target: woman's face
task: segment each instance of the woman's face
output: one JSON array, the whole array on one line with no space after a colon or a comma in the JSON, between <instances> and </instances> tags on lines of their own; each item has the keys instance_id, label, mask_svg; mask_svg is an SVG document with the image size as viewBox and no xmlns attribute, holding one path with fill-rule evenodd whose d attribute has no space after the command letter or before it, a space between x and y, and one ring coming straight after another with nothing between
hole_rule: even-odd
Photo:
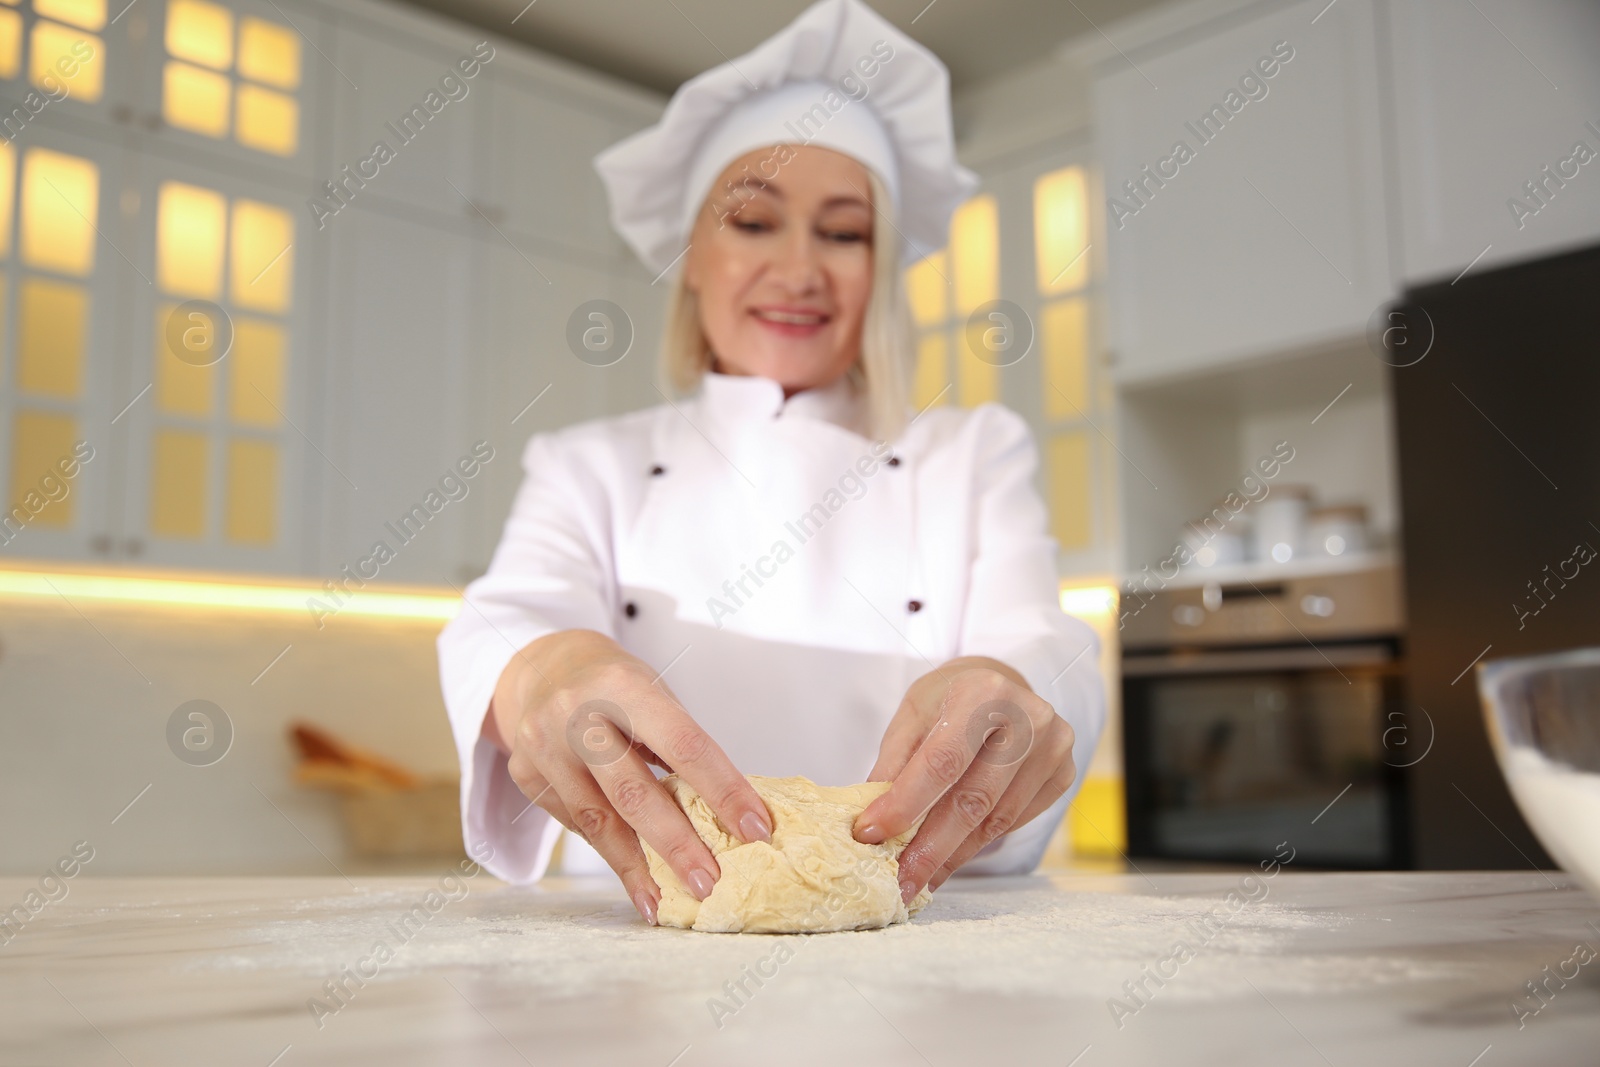
<instances>
[{"instance_id":1,"label":"woman's face","mask_svg":"<svg viewBox=\"0 0 1600 1067\"><path fill-rule=\"evenodd\" d=\"M784 145L753 151L730 164L718 178L695 224L685 264L685 285L698 295L701 326L720 372L768 377L783 384L786 393L830 384L844 374L860 355L862 326L873 278L873 209L868 171L862 164L838 152L813 146Z\"/></svg>"}]
</instances>

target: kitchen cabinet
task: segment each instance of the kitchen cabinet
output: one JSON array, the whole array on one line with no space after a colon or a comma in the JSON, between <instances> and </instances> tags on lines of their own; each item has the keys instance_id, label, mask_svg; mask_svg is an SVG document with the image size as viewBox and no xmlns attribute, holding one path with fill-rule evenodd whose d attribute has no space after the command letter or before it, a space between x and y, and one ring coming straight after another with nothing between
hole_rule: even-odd
<instances>
[{"instance_id":1,"label":"kitchen cabinet","mask_svg":"<svg viewBox=\"0 0 1600 1067\"><path fill-rule=\"evenodd\" d=\"M82 121L106 123L112 122L117 103L131 88L135 77L128 59L128 24L111 24L106 0L87 0L72 4L39 4L34 0L16 0L0 9L0 94L5 98L0 113L6 139L16 141L45 114L70 114Z\"/></svg>"},{"instance_id":2,"label":"kitchen cabinet","mask_svg":"<svg viewBox=\"0 0 1600 1067\"><path fill-rule=\"evenodd\" d=\"M474 51L484 37L452 29L423 38L363 19L341 22L335 31L335 61L342 77L329 88L334 108L332 155L325 175L318 175L317 194L331 211L341 208L324 184L330 180L340 187L340 197L351 202L382 201L447 221L476 215L472 202L482 203L485 157L481 128L488 106L490 73L511 47L501 41ZM467 79L456 65L462 61L476 73ZM353 92L343 76L360 88ZM380 141L388 151L376 152ZM493 56L485 66L482 56Z\"/></svg>"},{"instance_id":3,"label":"kitchen cabinet","mask_svg":"<svg viewBox=\"0 0 1600 1067\"><path fill-rule=\"evenodd\" d=\"M22 499L65 445L86 438L98 451L70 485L70 503L56 501L0 546L6 558L159 563L162 567L330 578L387 540L395 555L380 567L383 580L459 583L484 569L519 478L518 457L528 433L604 413L620 396L648 403L661 296L610 230L590 156L659 112L658 99L436 19L367 0L168 0L134 8L101 28L106 81L99 98L52 101L0 145L0 166L22 196L7 196L0 375L0 496ZM567 346L566 323L580 304L599 298L624 306L636 340L621 367L581 362ZM164 332L175 307L208 299L234 328L235 349L213 365L174 358ZM62 205L20 177L34 151L62 153L91 178ZM240 101L272 95L295 106L290 140L247 134ZM22 100L35 17L27 0L11 13L22 27L10 81L0 31L0 94ZM438 485L482 439L496 450L457 501ZM162 209L171 193L186 231L175 268L163 254ZM29 258L26 234L88 258L70 269ZM202 90L178 98L167 92L174 63ZM41 380L49 345L74 353ZM545 384L552 391L524 414L522 409ZM390 148L373 173L374 144ZM54 229L39 239L39 212Z\"/></svg>"},{"instance_id":4,"label":"kitchen cabinet","mask_svg":"<svg viewBox=\"0 0 1600 1067\"><path fill-rule=\"evenodd\" d=\"M306 372L304 311L310 300L309 274L296 247L297 204L277 186L200 169L191 162L42 126L5 154L21 188L12 291L11 373L0 393L9 425L0 429L0 468L8 472L8 503L27 491L73 442L82 440L95 450L60 505L52 504L8 548L11 555L286 574L305 563L301 549Z\"/></svg>"},{"instance_id":5,"label":"kitchen cabinet","mask_svg":"<svg viewBox=\"0 0 1600 1067\"><path fill-rule=\"evenodd\" d=\"M1392 42L1388 59L1392 84L1404 280L1410 284L1455 278L1470 265L1477 270L1600 241L1600 122L1600 65L1595 62L1596 42L1600 42L1600 7L1584 0L1480 0L1467 5L1450 0L1409 0L1387 5ZM1581 141L1587 153L1574 152Z\"/></svg>"},{"instance_id":6,"label":"kitchen cabinet","mask_svg":"<svg viewBox=\"0 0 1600 1067\"><path fill-rule=\"evenodd\" d=\"M388 166L350 205L323 223L332 243L327 396L342 398L322 416L340 467L361 489L354 492L339 473L323 471L324 522L319 567L330 575L383 540L394 543L398 523L478 441L494 452L465 487L381 572L389 580L462 584L485 570L522 475L520 457L528 435L613 411L619 399L659 399L650 388L662 298L608 227L605 199L589 163L593 153L651 117L651 107L536 76L531 62L497 41L495 58L483 66L455 126L445 127L448 109L423 131L445 133L449 144L430 148L402 184L388 185ZM626 357L576 356L569 341L569 322L593 301L608 301L621 315L606 327L631 336ZM437 55L360 37L369 58L387 55L386 91L398 101L423 73L434 76ZM381 125L376 104L366 120Z\"/></svg>"},{"instance_id":7,"label":"kitchen cabinet","mask_svg":"<svg viewBox=\"0 0 1600 1067\"><path fill-rule=\"evenodd\" d=\"M323 57L334 48L329 27L319 7L266 0L167 0L132 6L117 20L124 29L123 40L113 39L111 60L121 88L108 108L110 120L137 131L142 141L179 157L199 160L207 167L247 177L310 178L317 170L316 148L330 102L340 94L356 94Z\"/></svg>"},{"instance_id":8,"label":"kitchen cabinet","mask_svg":"<svg viewBox=\"0 0 1600 1067\"><path fill-rule=\"evenodd\" d=\"M538 255L495 234L486 246L481 348L474 367L479 376L472 416L480 436L494 443L497 458L486 469L475 499L464 569L472 577L486 568L522 477L520 457L528 437L573 423L663 402L653 385L667 281L655 286L618 271L604 271L558 258ZM593 343L587 348L580 341L586 333Z\"/></svg>"},{"instance_id":9,"label":"kitchen cabinet","mask_svg":"<svg viewBox=\"0 0 1600 1067\"><path fill-rule=\"evenodd\" d=\"M381 540L395 555L379 568L383 580L417 582L451 579L459 563L465 517L460 501L447 499L439 484L482 434L466 417L472 350L468 339L477 307L475 289L482 276L483 245L468 227L443 228L354 204L328 223L331 285L321 428L327 447L307 483L321 487L320 568L326 578L368 556Z\"/></svg>"},{"instance_id":10,"label":"kitchen cabinet","mask_svg":"<svg viewBox=\"0 0 1600 1067\"><path fill-rule=\"evenodd\" d=\"M1372 0L1346 0L1317 16L1323 2L1245 8L1138 47L1128 59L1113 55L1099 69L1093 91L1105 215L1103 226L1107 267L1108 341L1119 381L1132 382L1214 368L1266 354L1360 335L1372 311L1391 291L1380 137Z\"/></svg>"},{"instance_id":11,"label":"kitchen cabinet","mask_svg":"<svg viewBox=\"0 0 1600 1067\"><path fill-rule=\"evenodd\" d=\"M133 395L118 378L119 302L129 284L140 284L136 271L98 232L120 235L118 175L125 165L125 152L108 144L36 125L14 141L0 142L0 186L4 191L0 235L0 506L0 557L99 558L111 551L118 520L112 502L118 477L120 430L113 420ZM74 454L79 441L90 450Z\"/></svg>"},{"instance_id":12,"label":"kitchen cabinet","mask_svg":"<svg viewBox=\"0 0 1600 1067\"><path fill-rule=\"evenodd\" d=\"M608 221L609 203L591 163L593 156L644 122L629 122L596 102L563 99L552 87L506 70L495 71L487 141L490 165L489 196L495 209L490 215L509 233L532 236L543 242L554 242L583 257L629 255Z\"/></svg>"},{"instance_id":13,"label":"kitchen cabinet","mask_svg":"<svg viewBox=\"0 0 1600 1067\"><path fill-rule=\"evenodd\" d=\"M166 566L284 574L304 567L305 480L309 448L307 396L313 372L305 311L311 301L310 245L303 238L307 224L297 198L273 184L205 170L156 152L127 153L129 250L144 274L125 287L121 348L123 392L139 398L119 420L119 528L112 555Z\"/></svg>"}]
</instances>

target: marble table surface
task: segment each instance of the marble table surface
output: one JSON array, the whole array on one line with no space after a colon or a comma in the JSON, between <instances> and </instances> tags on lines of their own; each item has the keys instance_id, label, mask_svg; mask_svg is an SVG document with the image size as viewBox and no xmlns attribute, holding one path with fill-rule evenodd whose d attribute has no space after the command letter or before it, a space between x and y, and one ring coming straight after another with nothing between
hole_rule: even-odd
<instances>
[{"instance_id":1,"label":"marble table surface","mask_svg":"<svg viewBox=\"0 0 1600 1067\"><path fill-rule=\"evenodd\" d=\"M640 1065L647 1067L748 1064L1071 1065L1244 1064L1485 1067L1600 1064L1600 905L1560 873L1194 874L1059 874L951 881L912 924L880 931L807 936L713 935L647 927L611 885L558 878L524 889L444 868L432 878L76 879L19 925L0 929L0 1065L294 1067L304 1064ZM37 881L0 878L0 908L24 903Z\"/></svg>"}]
</instances>

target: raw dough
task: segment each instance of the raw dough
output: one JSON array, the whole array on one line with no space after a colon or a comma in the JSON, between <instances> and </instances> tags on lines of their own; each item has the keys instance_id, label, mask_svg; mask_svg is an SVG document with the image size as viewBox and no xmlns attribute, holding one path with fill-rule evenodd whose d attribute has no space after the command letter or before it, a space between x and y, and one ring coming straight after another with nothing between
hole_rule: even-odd
<instances>
[{"instance_id":1,"label":"raw dough","mask_svg":"<svg viewBox=\"0 0 1600 1067\"><path fill-rule=\"evenodd\" d=\"M656 851L640 839L653 877L662 890L657 919L661 925L711 932L786 933L873 929L906 921L930 900L925 888L907 905L901 901L898 883L898 856L918 826L877 846L856 842L850 833L854 822L867 805L890 787L886 781L840 787L819 786L805 777L775 778L747 776L773 817L773 841L745 843L726 832L696 790L674 774L661 780L717 860L721 873L709 898L699 902Z\"/></svg>"}]
</instances>

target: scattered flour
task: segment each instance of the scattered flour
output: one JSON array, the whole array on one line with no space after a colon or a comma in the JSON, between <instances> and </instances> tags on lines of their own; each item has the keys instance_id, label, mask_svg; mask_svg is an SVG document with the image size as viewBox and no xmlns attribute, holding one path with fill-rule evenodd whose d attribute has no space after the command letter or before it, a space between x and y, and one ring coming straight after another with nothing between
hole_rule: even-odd
<instances>
[{"instance_id":1,"label":"scattered flour","mask_svg":"<svg viewBox=\"0 0 1600 1067\"><path fill-rule=\"evenodd\" d=\"M784 966L786 984L847 978L914 994L918 990L1104 999L1187 940L1195 955L1162 993L1163 999L1203 1001L1253 995L1244 974L1259 987L1294 992L1324 992L1442 976L1446 967L1401 956L1334 950L1329 935L1351 919L1258 899L1229 914L1221 895L1154 896L1138 892L1073 892L1037 878L952 881L910 924L880 930L812 935L706 935L643 925L621 893L608 886L519 889L478 882L464 898L448 903L408 941L397 940L395 922L418 900L416 885L293 902L297 916L246 926L227 953L210 956L200 967L230 969L277 969L324 977L352 965L381 939L396 949L384 977L459 967L485 972L550 996L581 997L630 982L649 988L717 988L784 940L793 946L793 962ZM1203 945L1193 934L1209 918L1216 932Z\"/></svg>"}]
</instances>

